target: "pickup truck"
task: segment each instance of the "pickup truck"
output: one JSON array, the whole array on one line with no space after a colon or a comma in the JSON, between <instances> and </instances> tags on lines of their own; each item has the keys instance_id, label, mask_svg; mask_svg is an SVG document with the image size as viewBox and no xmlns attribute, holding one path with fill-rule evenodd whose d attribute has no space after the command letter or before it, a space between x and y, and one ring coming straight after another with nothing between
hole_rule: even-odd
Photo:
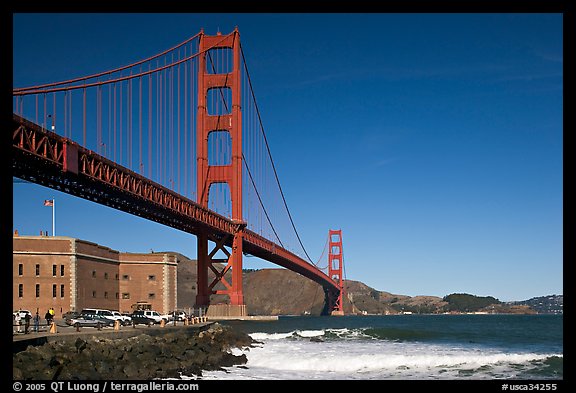
<instances>
[{"instance_id":1,"label":"pickup truck","mask_svg":"<svg viewBox=\"0 0 576 393\"><path fill-rule=\"evenodd\" d=\"M126 315L123 314L118 311L111 311L112 314L115 320L119 320L121 324L125 326L130 325L132 321L130 316Z\"/></svg>"},{"instance_id":2,"label":"pickup truck","mask_svg":"<svg viewBox=\"0 0 576 393\"><path fill-rule=\"evenodd\" d=\"M155 320L155 323L161 323L162 319L166 322L168 322L173 318L169 315L162 315L158 312L153 310L141 310L144 314L147 317Z\"/></svg>"}]
</instances>

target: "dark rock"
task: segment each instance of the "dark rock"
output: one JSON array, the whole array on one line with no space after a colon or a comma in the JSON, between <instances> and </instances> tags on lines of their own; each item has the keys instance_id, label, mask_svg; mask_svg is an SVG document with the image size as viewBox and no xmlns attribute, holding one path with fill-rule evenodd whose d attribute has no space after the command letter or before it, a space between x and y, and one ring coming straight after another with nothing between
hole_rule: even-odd
<instances>
[{"instance_id":1,"label":"dark rock","mask_svg":"<svg viewBox=\"0 0 576 393\"><path fill-rule=\"evenodd\" d=\"M79 338L77 338L75 342L75 346L76 348L78 353L82 352L86 347L87 346L87 342L86 341Z\"/></svg>"},{"instance_id":2,"label":"dark rock","mask_svg":"<svg viewBox=\"0 0 576 393\"><path fill-rule=\"evenodd\" d=\"M253 341L248 335L234 331L229 327L224 327L216 323L206 330L193 334L184 331L171 331L153 336L145 334L125 339L106 339L98 338L78 339L73 343L48 343L38 347L29 347L25 350L13 355L13 374L15 379L24 379L45 380L56 379L60 380L137 379L148 380L156 378L178 378L182 375L190 376L194 375L201 376L203 370L214 370L237 365L245 364L247 360L245 355L235 356L229 350L236 347L250 347Z\"/></svg>"}]
</instances>

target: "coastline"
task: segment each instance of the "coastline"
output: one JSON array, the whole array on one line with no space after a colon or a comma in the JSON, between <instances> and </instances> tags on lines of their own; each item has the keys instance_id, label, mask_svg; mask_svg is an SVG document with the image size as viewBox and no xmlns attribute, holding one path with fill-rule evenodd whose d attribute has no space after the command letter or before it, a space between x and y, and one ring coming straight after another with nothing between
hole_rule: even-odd
<instances>
[{"instance_id":1,"label":"coastline","mask_svg":"<svg viewBox=\"0 0 576 393\"><path fill-rule=\"evenodd\" d=\"M183 375L190 376L201 376L203 371L221 370L225 367L245 364L247 360L245 355L235 355L229 352L233 348L250 348L254 342L248 335L216 322L194 329L170 328L125 330L125 336L119 338L116 334L101 331L83 334L54 334L45 343L38 345L28 345L26 349L13 353L13 380L149 380L161 378L179 378Z\"/></svg>"}]
</instances>

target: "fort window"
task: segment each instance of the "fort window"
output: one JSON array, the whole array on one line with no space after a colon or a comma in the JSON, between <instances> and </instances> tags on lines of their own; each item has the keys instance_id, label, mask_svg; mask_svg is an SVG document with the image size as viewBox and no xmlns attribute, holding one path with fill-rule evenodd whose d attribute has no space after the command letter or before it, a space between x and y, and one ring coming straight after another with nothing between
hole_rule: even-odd
<instances>
[{"instance_id":1,"label":"fort window","mask_svg":"<svg viewBox=\"0 0 576 393\"><path fill-rule=\"evenodd\" d=\"M40 284L36 284L35 286L35 290L36 298L39 298L40 296Z\"/></svg>"},{"instance_id":2,"label":"fort window","mask_svg":"<svg viewBox=\"0 0 576 393\"><path fill-rule=\"evenodd\" d=\"M60 290L60 297L63 298L65 297L65 286L62 284L61 283Z\"/></svg>"},{"instance_id":3,"label":"fort window","mask_svg":"<svg viewBox=\"0 0 576 393\"><path fill-rule=\"evenodd\" d=\"M38 264L36 264L35 267L36 276L39 276L40 274L40 265Z\"/></svg>"},{"instance_id":4,"label":"fort window","mask_svg":"<svg viewBox=\"0 0 576 393\"><path fill-rule=\"evenodd\" d=\"M148 299L155 299L155 293L149 293L148 295Z\"/></svg>"},{"instance_id":5,"label":"fort window","mask_svg":"<svg viewBox=\"0 0 576 393\"><path fill-rule=\"evenodd\" d=\"M108 274L106 271L104 274L104 279L108 279Z\"/></svg>"},{"instance_id":6,"label":"fort window","mask_svg":"<svg viewBox=\"0 0 576 393\"><path fill-rule=\"evenodd\" d=\"M119 293L115 293L115 298L118 299L119 299Z\"/></svg>"},{"instance_id":7,"label":"fort window","mask_svg":"<svg viewBox=\"0 0 576 393\"><path fill-rule=\"evenodd\" d=\"M23 274L23 264L19 264L18 267L18 273L21 277Z\"/></svg>"},{"instance_id":8,"label":"fort window","mask_svg":"<svg viewBox=\"0 0 576 393\"><path fill-rule=\"evenodd\" d=\"M156 279L156 276L154 275L149 275L148 278L148 280L153 281L157 280Z\"/></svg>"},{"instance_id":9,"label":"fort window","mask_svg":"<svg viewBox=\"0 0 576 393\"><path fill-rule=\"evenodd\" d=\"M96 291L92 291L92 297L95 298L96 298Z\"/></svg>"},{"instance_id":10,"label":"fort window","mask_svg":"<svg viewBox=\"0 0 576 393\"><path fill-rule=\"evenodd\" d=\"M128 293L122 293L122 299L130 299L130 294Z\"/></svg>"},{"instance_id":11,"label":"fort window","mask_svg":"<svg viewBox=\"0 0 576 393\"><path fill-rule=\"evenodd\" d=\"M92 277L95 278L96 276L96 272L94 269L92 272Z\"/></svg>"},{"instance_id":12,"label":"fort window","mask_svg":"<svg viewBox=\"0 0 576 393\"><path fill-rule=\"evenodd\" d=\"M53 277L56 277L57 273L57 265L53 265L53 273L52 271Z\"/></svg>"},{"instance_id":13,"label":"fort window","mask_svg":"<svg viewBox=\"0 0 576 393\"><path fill-rule=\"evenodd\" d=\"M104 298L107 299L108 297L108 293L106 290L104 293Z\"/></svg>"},{"instance_id":14,"label":"fort window","mask_svg":"<svg viewBox=\"0 0 576 393\"><path fill-rule=\"evenodd\" d=\"M18 289L18 294L19 298L23 298L23 284L19 284Z\"/></svg>"},{"instance_id":15,"label":"fort window","mask_svg":"<svg viewBox=\"0 0 576 393\"><path fill-rule=\"evenodd\" d=\"M60 265L60 276L64 276L65 269L64 265Z\"/></svg>"},{"instance_id":16,"label":"fort window","mask_svg":"<svg viewBox=\"0 0 576 393\"><path fill-rule=\"evenodd\" d=\"M52 297L55 298L57 297L57 285L55 284L53 284L52 291Z\"/></svg>"}]
</instances>

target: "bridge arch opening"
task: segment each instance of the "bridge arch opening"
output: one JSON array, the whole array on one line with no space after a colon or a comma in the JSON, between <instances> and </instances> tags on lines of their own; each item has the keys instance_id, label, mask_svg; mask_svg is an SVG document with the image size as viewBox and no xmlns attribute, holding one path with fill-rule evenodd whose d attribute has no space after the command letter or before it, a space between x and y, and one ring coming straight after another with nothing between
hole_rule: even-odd
<instances>
[{"instance_id":1,"label":"bridge arch opening","mask_svg":"<svg viewBox=\"0 0 576 393\"><path fill-rule=\"evenodd\" d=\"M232 89L228 87L214 87L208 89L206 93L206 108L208 115L215 116L227 115L232 113ZM232 124L219 124L219 126L226 127L230 127ZM219 122L224 120L222 119L218 119Z\"/></svg>"},{"instance_id":2,"label":"bridge arch opening","mask_svg":"<svg viewBox=\"0 0 576 393\"><path fill-rule=\"evenodd\" d=\"M208 135L208 164L211 166L218 166L231 165L232 159L232 140L229 132L225 130L213 130Z\"/></svg>"},{"instance_id":3,"label":"bridge arch opening","mask_svg":"<svg viewBox=\"0 0 576 393\"><path fill-rule=\"evenodd\" d=\"M232 48L226 47L218 47L210 49L206 53L206 74L225 74L233 72L233 52Z\"/></svg>"},{"instance_id":4,"label":"bridge arch opening","mask_svg":"<svg viewBox=\"0 0 576 393\"><path fill-rule=\"evenodd\" d=\"M232 208L230 188L227 182L217 182L211 184L208 191L208 208L213 211L219 214L228 218L232 218Z\"/></svg>"}]
</instances>

